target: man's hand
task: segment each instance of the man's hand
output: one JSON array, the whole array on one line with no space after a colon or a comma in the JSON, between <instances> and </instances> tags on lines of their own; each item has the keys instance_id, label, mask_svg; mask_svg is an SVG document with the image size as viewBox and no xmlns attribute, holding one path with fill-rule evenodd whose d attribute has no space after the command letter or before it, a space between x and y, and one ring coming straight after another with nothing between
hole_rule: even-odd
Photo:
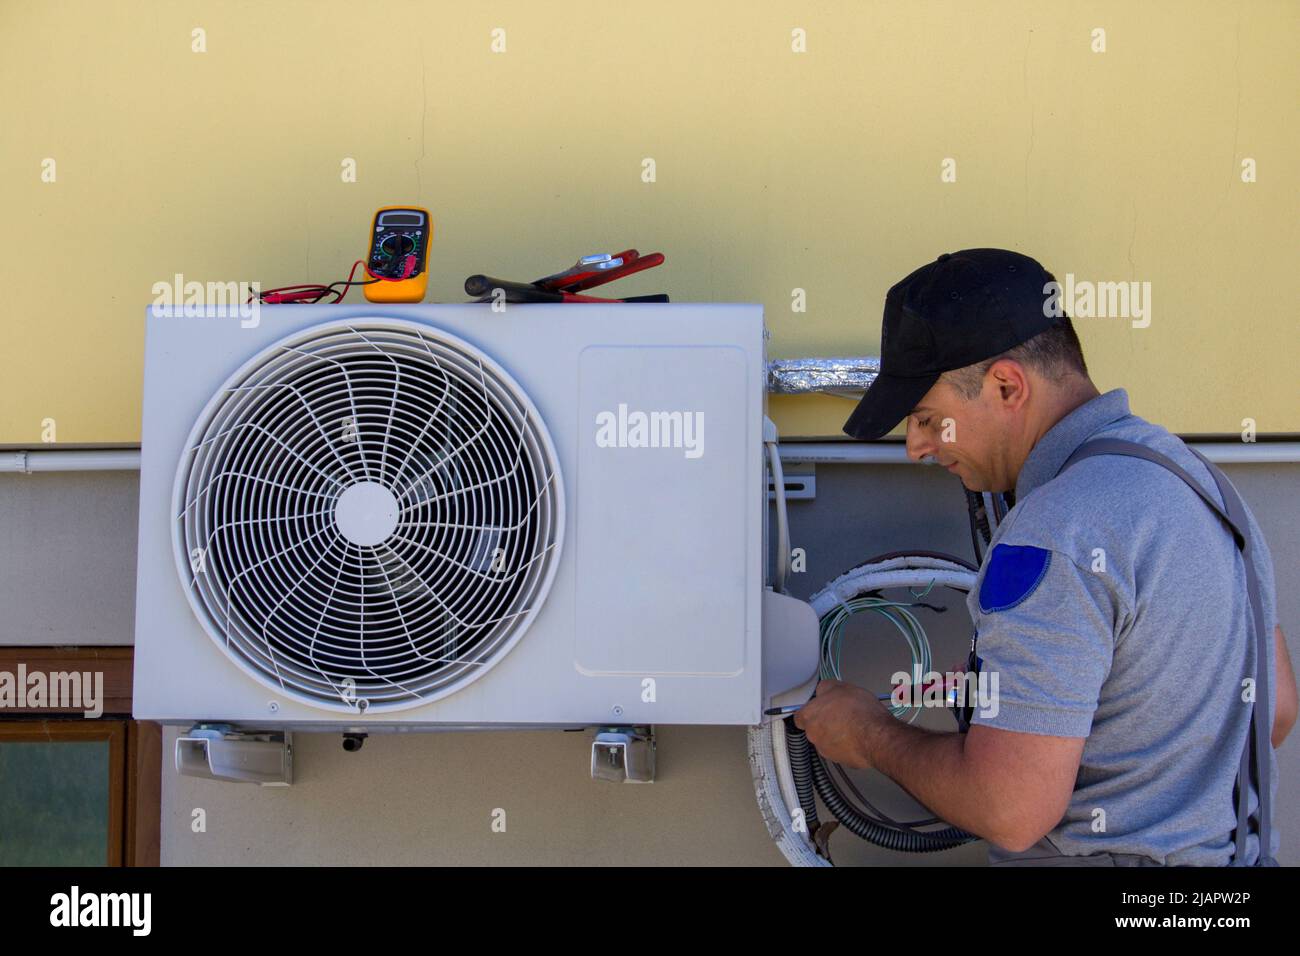
<instances>
[{"instance_id":1,"label":"man's hand","mask_svg":"<svg viewBox=\"0 0 1300 956\"><path fill-rule=\"evenodd\" d=\"M822 680L818 685L815 696L794 715L796 726L804 730L809 740L823 758L846 767L864 769L872 766L873 745L883 723L895 720L881 702L862 688L838 680Z\"/></svg>"},{"instance_id":2,"label":"man's hand","mask_svg":"<svg viewBox=\"0 0 1300 956\"><path fill-rule=\"evenodd\" d=\"M1010 850L1027 850L1061 819L1068 807L1086 738L1068 738L1007 731L977 724L967 734L930 732L895 719L875 697L857 686L826 679L818 685L816 695L793 716L823 758L851 768L873 768L889 776L938 817Z\"/></svg>"}]
</instances>

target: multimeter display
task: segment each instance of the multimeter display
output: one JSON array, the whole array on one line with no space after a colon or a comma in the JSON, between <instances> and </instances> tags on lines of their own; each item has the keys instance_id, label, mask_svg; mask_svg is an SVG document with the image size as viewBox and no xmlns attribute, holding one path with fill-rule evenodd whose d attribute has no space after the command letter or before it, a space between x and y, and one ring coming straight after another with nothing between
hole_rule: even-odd
<instances>
[{"instance_id":1,"label":"multimeter display","mask_svg":"<svg viewBox=\"0 0 1300 956\"><path fill-rule=\"evenodd\" d=\"M369 275L382 281L368 283L363 289L367 300L381 302L417 302L422 300L427 287L427 257L429 243L432 237L432 224L426 210L409 207L388 207L378 211L373 222L366 264Z\"/></svg>"},{"instance_id":2,"label":"multimeter display","mask_svg":"<svg viewBox=\"0 0 1300 956\"><path fill-rule=\"evenodd\" d=\"M427 217L419 213L403 212L399 213L380 213L377 217L368 265L374 275L395 279L410 278L423 272L427 239ZM413 256L416 262L408 264L411 271L407 272L408 258Z\"/></svg>"}]
</instances>

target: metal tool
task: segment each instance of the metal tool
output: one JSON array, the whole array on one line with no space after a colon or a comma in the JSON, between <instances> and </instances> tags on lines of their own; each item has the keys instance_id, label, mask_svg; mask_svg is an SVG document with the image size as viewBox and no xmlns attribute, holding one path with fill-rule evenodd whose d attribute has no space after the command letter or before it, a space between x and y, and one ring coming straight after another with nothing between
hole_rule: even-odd
<instances>
[{"instance_id":1,"label":"metal tool","mask_svg":"<svg viewBox=\"0 0 1300 956\"><path fill-rule=\"evenodd\" d=\"M564 285L561 289L568 292L577 292L610 282L662 264L666 258L660 253L654 253L644 256L638 256L631 261L627 261L626 254L623 255L624 261L622 265ZM635 254L635 249L628 252Z\"/></svg>"},{"instance_id":2,"label":"metal tool","mask_svg":"<svg viewBox=\"0 0 1300 956\"><path fill-rule=\"evenodd\" d=\"M534 281L532 285L551 291L561 291L571 284L617 268L636 259L639 255L634 249L616 254L596 254L582 257L569 269Z\"/></svg>"},{"instance_id":3,"label":"metal tool","mask_svg":"<svg viewBox=\"0 0 1300 956\"><path fill-rule=\"evenodd\" d=\"M465 280L465 293L483 302L499 289L508 303L548 303L571 302L608 303L669 302L667 294L658 294L621 298L605 298L578 294L583 290L599 286L623 277L658 266L666 260L662 253L655 253L642 257L634 248L616 254L602 253L582 257L568 269L526 284L480 274L472 275Z\"/></svg>"}]
</instances>

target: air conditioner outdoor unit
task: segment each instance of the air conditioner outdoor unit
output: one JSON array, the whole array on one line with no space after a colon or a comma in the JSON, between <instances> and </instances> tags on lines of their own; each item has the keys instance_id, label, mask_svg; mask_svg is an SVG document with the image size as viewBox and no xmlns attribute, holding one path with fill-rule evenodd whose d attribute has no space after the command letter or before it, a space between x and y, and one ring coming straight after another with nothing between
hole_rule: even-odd
<instances>
[{"instance_id":1,"label":"air conditioner outdoor unit","mask_svg":"<svg viewBox=\"0 0 1300 956\"><path fill-rule=\"evenodd\" d=\"M137 719L287 730L758 723L772 695L810 677L816 665L816 618L809 607L764 588L766 517L764 337L760 305L512 305L497 313L488 304L363 306L283 305L263 308L254 319L238 310L148 310L140 494L134 709Z\"/></svg>"}]
</instances>

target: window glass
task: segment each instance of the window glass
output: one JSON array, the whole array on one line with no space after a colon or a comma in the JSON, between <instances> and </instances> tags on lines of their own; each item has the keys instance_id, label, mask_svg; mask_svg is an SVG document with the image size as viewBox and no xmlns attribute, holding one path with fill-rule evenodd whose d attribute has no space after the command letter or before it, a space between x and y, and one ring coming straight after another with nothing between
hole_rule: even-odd
<instances>
[{"instance_id":1,"label":"window glass","mask_svg":"<svg viewBox=\"0 0 1300 956\"><path fill-rule=\"evenodd\" d=\"M108 860L110 743L106 740L65 742L0 742L0 866L105 866Z\"/></svg>"}]
</instances>

